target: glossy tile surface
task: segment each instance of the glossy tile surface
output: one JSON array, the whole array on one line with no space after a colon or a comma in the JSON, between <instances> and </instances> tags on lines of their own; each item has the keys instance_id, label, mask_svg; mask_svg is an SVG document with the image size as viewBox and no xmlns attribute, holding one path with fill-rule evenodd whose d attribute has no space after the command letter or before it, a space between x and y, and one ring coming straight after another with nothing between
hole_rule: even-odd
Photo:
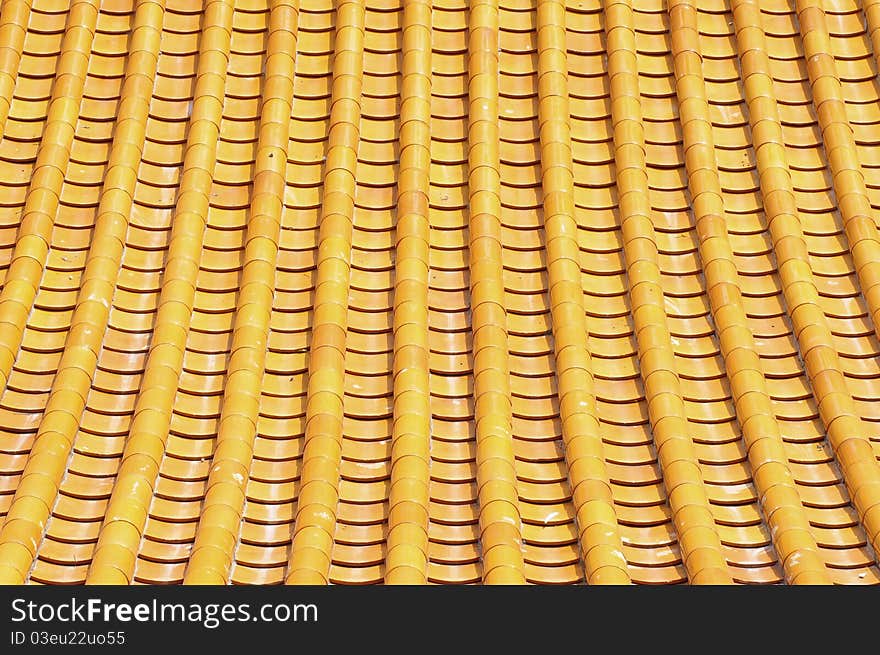
<instances>
[{"instance_id":1,"label":"glossy tile surface","mask_svg":"<svg viewBox=\"0 0 880 655\"><path fill-rule=\"evenodd\" d=\"M96 0L2 0L0 12L0 583L291 584L445 583L863 584L880 582L880 332L880 0Z\"/></svg>"}]
</instances>

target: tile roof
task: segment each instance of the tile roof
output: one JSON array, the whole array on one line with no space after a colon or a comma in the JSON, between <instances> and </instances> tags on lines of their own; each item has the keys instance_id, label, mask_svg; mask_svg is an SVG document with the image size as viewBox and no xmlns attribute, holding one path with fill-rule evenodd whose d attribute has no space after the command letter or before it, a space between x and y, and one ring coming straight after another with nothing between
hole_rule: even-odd
<instances>
[{"instance_id":1,"label":"tile roof","mask_svg":"<svg viewBox=\"0 0 880 655\"><path fill-rule=\"evenodd\" d=\"M673 583L880 583L880 340L880 148L880 0L345 0L1 0L0 34L0 583Z\"/></svg>"}]
</instances>

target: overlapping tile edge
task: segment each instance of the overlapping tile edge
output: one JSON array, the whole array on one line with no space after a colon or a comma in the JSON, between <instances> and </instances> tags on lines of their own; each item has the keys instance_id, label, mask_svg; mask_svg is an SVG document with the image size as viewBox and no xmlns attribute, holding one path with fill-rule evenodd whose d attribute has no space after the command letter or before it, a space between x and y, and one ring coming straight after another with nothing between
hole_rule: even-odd
<instances>
[{"instance_id":1,"label":"overlapping tile edge","mask_svg":"<svg viewBox=\"0 0 880 655\"><path fill-rule=\"evenodd\" d=\"M871 0L206 0L2 0L0 24L0 583L82 584L668 583L876 583L880 522L880 332L880 167L879 2Z\"/></svg>"}]
</instances>

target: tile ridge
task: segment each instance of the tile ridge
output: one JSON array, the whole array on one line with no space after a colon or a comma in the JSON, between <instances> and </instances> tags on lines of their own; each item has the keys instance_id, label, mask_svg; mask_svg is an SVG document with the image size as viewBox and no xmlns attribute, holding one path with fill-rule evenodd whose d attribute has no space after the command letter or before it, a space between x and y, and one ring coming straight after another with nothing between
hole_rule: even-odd
<instances>
[{"instance_id":1,"label":"tile ridge","mask_svg":"<svg viewBox=\"0 0 880 655\"><path fill-rule=\"evenodd\" d=\"M738 274L728 233L700 53L696 6L692 0L670 0L669 9L677 92L683 135L685 156L701 259L713 316L739 423L746 446L753 477L774 544L790 582L831 584L831 578L821 558L791 472L754 339L748 323L738 282Z\"/></svg>"},{"instance_id":2,"label":"tile ridge","mask_svg":"<svg viewBox=\"0 0 880 655\"><path fill-rule=\"evenodd\" d=\"M235 546L239 538L256 436L274 293L286 176L299 12L299 0L271 0L268 46L265 68L264 89L252 195L248 218L244 261L237 301L231 352L223 395L217 440L194 544L184 578L184 584L227 584L233 562Z\"/></svg>"},{"instance_id":3,"label":"tile ridge","mask_svg":"<svg viewBox=\"0 0 880 655\"><path fill-rule=\"evenodd\" d=\"M499 48L499 9L497 0L475 0L468 7L468 185L470 302L472 319L477 481L479 504L480 541L483 563L482 576L485 584L516 584L525 582L519 498L512 440L512 407L510 393L508 348L502 260L498 104Z\"/></svg>"},{"instance_id":4,"label":"tile ridge","mask_svg":"<svg viewBox=\"0 0 880 655\"><path fill-rule=\"evenodd\" d=\"M830 38L826 22L826 15L820 3L810 0L797 0L797 12L809 79L825 151L831 174L839 212L843 220L846 237L862 291L869 308L875 332L880 338L880 237L874 211L870 202L852 128L848 120L840 78L837 73L835 60L830 50ZM874 15L866 10L866 15Z\"/></svg>"},{"instance_id":5,"label":"tile ridge","mask_svg":"<svg viewBox=\"0 0 880 655\"><path fill-rule=\"evenodd\" d=\"M141 541L167 441L173 405L180 377L193 308L213 175L223 106L233 17L233 0L210 0L204 10L204 27L200 36L197 78L179 192L177 197L153 337L129 434L87 578L87 583L100 584L131 582L139 546Z\"/></svg>"},{"instance_id":6,"label":"tile ridge","mask_svg":"<svg viewBox=\"0 0 880 655\"><path fill-rule=\"evenodd\" d=\"M563 438L582 556L588 583L627 584L630 579L623 550L609 477L605 461L597 413L587 319L584 303L574 199L574 176L572 159L569 96L566 55L566 9L563 0L539 0L537 9L539 121L544 220L552 327Z\"/></svg>"},{"instance_id":7,"label":"tile ridge","mask_svg":"<svg viewBox=\"0 0 880 655\"><path fill-rule=\"evenodd\" d=\"M79 0L70 5L47 117L12 258L0 297L0 389L5 391L46 266L55 222L79 114L99 9L97 0ZM43 429L31 449L11 505L0 530L0 580L4 583L22 583L30 569L45 529L70 450L69 438ZM77 371L69 371L70 378L78 376ZM46 470L40 468L48 463L53 464ZM55 424L49 419L47 428Z\"/></svg>"},{"instance_id":8,"label":"tile ridge","mask_svg":"<svg viewBox=\"0 0 880 655\"><path fill-rule=\"evenodd\" d=\"M5 133L5 129L18 76L19 68L33 0L3 0L0 10L0 43L2 43L0 58L0 139Z\"/></svg>"},{"instance_id":9,"label":"tile ridge","mask_svg":"<svg viewBox=\"0 0 880 655\"><path fill-rule=\"evenodd\" d=\"M336 8L336 31L329 138L323 179L324 191L319 228L318 256L309 365L305 445L302 463L302 476L286 582L290 584L327 584L329 578L339 497L340 466L342 454L343 407L350 269L358 144L360 140L361 98L365 31L365 5L363 0L343 0Z\"/></svg>"},{"instance_id":10,"label":"tile ridge","mask_svg":"<svg viewBox=\"0 0 880 655\"><path fill-rule=\"evenodd\" d=\"M658 263L658 252L649 198L632 7L629 0L612 0L605 8L608 60L620 218L632 313L638 346L639 362L653 435L683 560L691 582L695 584L732 583L689 430L668 326Z\"/></svg>"},{"instance_id":11,"label":"tile ridge","mask_svg":"<svg viewBox=\"0 0 880 655\"><path fill-rule=\"evenodd\" d=\"M784 294L794 332L827 435L860 518L876 551L880 540L880 470L848 389L826 317L820 305L819 294L814 282L789 171L765 45L759 5L753 0L732 0L743 74L765 210Z\"/></svg>"},{"instance_id":12,"label":"tile ridge","mask_svg":"<svg viewBox=\"0 0 880 655\"><path fill-rule=\"evenodd\" d=\"M404 0L403 19L402 82L400 120L400 159L398 181L394 307L393 401L392 458L386 561L386 582L390 584L422 584L427 582L430 468L431 409L430 394L430 358L428 316L430 238L429 195L431 124L431 48L432 8L429 0Z\"/></svg>"},{"instance_id":13,"label":"tile ridge","mask_svg":"<svg viewBox=\"0 0 880 655\"><path fill-rule=\"evenodd\" d=\"M0 370L0 392L5 390L45 268L65 177L70 159L70 151L74 138L99 10L97 0L76 0L70 7L57 65L46 124L43 130L12 256L0 296Z\"/></svg>"}]
</instances>

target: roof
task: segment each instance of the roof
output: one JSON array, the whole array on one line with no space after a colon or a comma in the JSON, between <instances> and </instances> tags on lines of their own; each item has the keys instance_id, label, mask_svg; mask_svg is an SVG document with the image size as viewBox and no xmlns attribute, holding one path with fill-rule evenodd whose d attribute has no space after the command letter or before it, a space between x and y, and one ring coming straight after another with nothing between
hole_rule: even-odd
<instances>
[{"instance_id":1,"label":"roof","mask_svg":"<svg viewBox=\"0 0 880 655\"><path fill-rule=\"evenodd\" d=\"M878 583L876 549L880 544L880 266L877 66L880 2L873 0L461 0L3 0L0 15L0 507L0 583L202 583Z\"/></svg>"}]
</instances>

